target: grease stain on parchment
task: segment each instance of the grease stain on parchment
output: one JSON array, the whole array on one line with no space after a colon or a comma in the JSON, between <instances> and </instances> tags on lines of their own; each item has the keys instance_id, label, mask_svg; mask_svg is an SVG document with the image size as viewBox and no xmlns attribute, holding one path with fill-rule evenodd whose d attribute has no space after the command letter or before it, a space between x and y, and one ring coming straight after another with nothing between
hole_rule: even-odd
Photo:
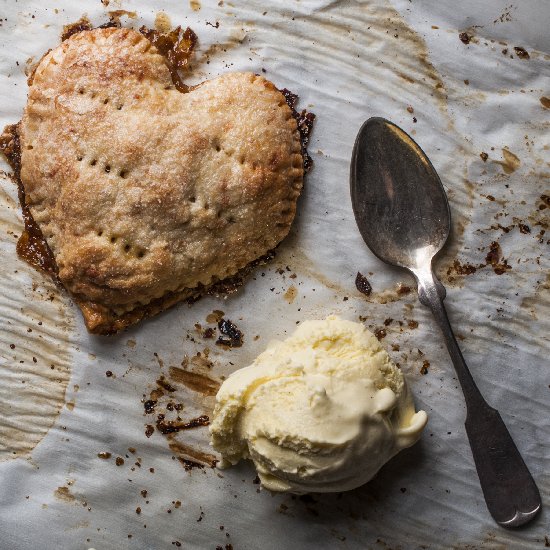
<instances>
[{"instance_id":1,"label":"grease stain on parchment","mask_svg":"<svg viewBox=\"0 0 550 550\"><path fill-rule=\"evenodd\" d=\"M209 45L205 50L201 49L199 44L196 60L191 60L192 68L197 75L201 73L194 68L197 67L207 65L215 58L222 56L231 50L241 46L247 36L247 31L241 26L236 26L231 28L229 32L225 38Z\"/></svg>"},{"instance_id":2,"label":"grease stain on parchment","mask_svg":"<svg viewBox=\"0 0 550 550\"><path fill-rule=\"evenodd\" d=\"M114 22L120 25L122 24L121 18L126 17L129 19L136 19L138 14L134 11L129 11L120 9L118 10L112 10L108 12L109 18Z\"/></svg>"},{"instance_id":3,"label":"grease stain on parchment","mask_svg":"<svg viewBox=\"0 0 550 550\"><path fill-rule=\"evenodd\" d=\"M55 489L53 493L54 498L58 501L66 504L73 505L82 505L83 507L87 507L90 512L91 507L88 508L88 503L83 495L78 493L75 494L72 490L75 484L75 480L68 480L66 485L60 486ZM78 528L78 524L71 526L71 529ZM66 531L70 529L67 527Z\"/></svg>"},{"instance_id":4,"label":"grease stain on parchment","mask_svg":"<svg viewBox=\"0 0 550 550\"><path fill-rule=\"evenodd\" d=\"M175 435L171 434L168 438L168 442L169 448L188 470L193 468L194 463L195 465L214 467L218 460L217 457L210 453L203 451L177 440Z\"/></svg>"},{"instance_id":5,"label":"grease stain on parchment","mask_svg":"<svg viewBox=\"0 0 550 550\"><path fill-rule=\"evenodd\" d=\"M519 167L521 163L520 158L515 154L507 148L502 148L503 161L498 161L494 160L493 162L501 166L505 174L511 174L516 171Z\"/></svg>"},{"instance_id":6,"label":"grease stain on parchment","mask_svg":"<svg viewBox=\"0 0 550 550\"><path fill-rule=\"evenodd\" d=\"M343 6L336 2L318 11L311 23L321 28L322 32L318 33L318 43L322 46L334 39L341 40L346 37L358 45L354 48L364 54L375 51L373 55L373 64L372 79L388 83L386 71L391 71L396 78L396 92L400 89L399 80L406 86L410 85L428 90L429 96L435 98L438 107L446 118L449 130L454 127L453 121L448 112L447 105L447 95L444 82L429 58L427 45L422 37L407 25L402 17L387 1L380 5L366 4L347 6ZM337 14L339 19L333 18L332 13ZM386 87L386 93L392 93Z\"/></svg>"},{"instance_id":7,"label":"grease stain on parchment","mask_svg":"<svg viewBox=\"0 0 550 550\"><path fill-rule=\"evenodd\" d=\"M299 271L303 274L317 281L328 289L332 290L338 294L349 294L351 290L346 288L337 282L331 279L315 267L315 263L298 247L294 236L289 235L283 245L278 251L275 261L283 268L287 265L291 265L295 271Z\"/></svg>"},{"instance_id":8,"label":"grease stain on parchment","mask_svg":"<svg viewBox=\"0 0 550 550\"><path fill-rule=\"evenodd\" d=\"M161 11L156 14L155 19L154 25L156 30L163 33L169 33L172 28L172 24L170 18L166 13Z\"/></svg>"},{"instance_id":9,"label":"grease stain on parchment","mask_svg":"<svg viewBox=\"0 0 550 550\"><path fill-rule=\"evenodd\" d=\"M3 259L0 263L0 284L3 291L0 295L0 314L2 318L2 329L0 333L0 461L28 456L54 424L65 402L65 393L71 374L68 334L73 322L73 315L66 296L54 285L50 278L39 273L18 258L15 249L15 243L23 228L20 218L19 209L14 200L16 194L15 185L6 177L0 179L0 248Z\"/></svg>"},{"instance_id":10,"label":"grease stain on parchment","mask_svg":"<svg viewBox=\"0 0 550 550\"><path fill-rule=\"evenodd\" d=\"M56 499L66 503L74 503L76 499L74 495L70 491L69 487L65 486L60 486L54 491L54 495Z\"/></svg>"},{"instance_id":11,"label":"grease stain on parchment","mask_svg":"<svg viewBox=\"0 0 550 550\"><path fill-rule=\"evenodd\" d=\"M296 298L298 293L297 289L294 285L290 285L290 286L286 291L283 296L283 297L288 304L292 304Z\"/></svg>"},{"instance_id":12,"label":"grease stain on parchment","mask_svg":"<svg viewBox=\"0 0 550 550\"><path fill-rule=\"evenodd\" d=\"M169 369L169 375L171 380L180 384L181 384L192 391L208 396L215 396L219 390L220 382L205 374L171 366Z\"/></svg>"},{"instance_id":13,"label":"grease stain on parchment","mask_svg":"<svg viewBox=\"0 0 550 550\"><path fill-rule=\"evenodd\" d=\"M280 249L275 261L282 267L287 265L292 266L293 270L298 271L307 277L315 280L325 287L333 291L338 295L345 296L357 295L367 302L375 304L386 304L406 300L408 296L412 294L414 299L414 294L416 287L408 282L399 282L395 286L378 290L373 290L368 296L361 294L350 284L349 288L342 285L328 277L318 269L316 267L314 263L300 248L292 246L285 246ZM292 285L289 289L294 288L298 292L297 288ZM288 301L285 293L284 298Z\"/></svg>"}]
</instances>

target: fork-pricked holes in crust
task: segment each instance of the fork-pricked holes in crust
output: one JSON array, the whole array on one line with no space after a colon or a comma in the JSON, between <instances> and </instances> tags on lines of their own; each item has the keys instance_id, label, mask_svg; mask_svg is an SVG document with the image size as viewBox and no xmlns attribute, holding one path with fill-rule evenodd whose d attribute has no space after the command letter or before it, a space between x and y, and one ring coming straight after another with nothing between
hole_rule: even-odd
<instances>
[{"instance_id":1,"label":"fork-pricked holes in crust","mask_svg":"<svg viewBox=\"0 0 550 550\"><path fill-rule=\"evenodd\" d=\"M125 254L129 255L133 255L134 257L138 259L142 259L145 255L147 251L143 248L136 246L133 245L128 242L126 242L123 246L123 250Z\"/></svg>"},{"instance_id":2,"label":"fork-pricked holes in crust","mask_svg":"<svg viewBox=\"0 0 550 550\"><path fill-rule=\"evenodd\" d=\"M228 157L235 157L235 150L230 148L224 148L220 142L219 138L214 138L212 141L212 148L218 153L224 153ZM247 164L247 159L244 154L240 154L237 160L240 165L244 165ZM258 167L255 161L251 165L254 170Z\"/></svg>"},{"instance_id":3,"label":"fork-pricked holes in crust","mask_svg":"<svg viewBox=\"0 0 550 550\"><path fill-rule=\"evenodd\" d=\"M123 252L128 255L132 254L138 259L142 259L146 254L146 249L142 247L133 245L128 241L123 238L120 246ZM111 245L116 245L122 239L116 235L112 234L110 236L106 234L104 230L100 228L96 232L96 237L106 237L108 241Z\"/></svg>"},{"instance_id":4,"label":"fork-pricked holes in crust","mask_svg":"<svg viewBox=\"0 0 550 550\"><path fill-rule=\"evenodd\" d=\"M219 153L220 152L222 151L222 147L219 138L214 138L212 141L212 146L215 151Z\"/></svg>"},{"instance_id":5,"label":"fork-pricked holes in crust","mask_svg":"<svg viewBox=\"0 0 550 550\"><path fill-rule=\"evenodd\" d=\"M89 94L90 98L93 99L100 98L102 105L107 105L111 102L111 98L107 96L101 96L98 92L94 91L88 91L86 88L82 87L78 89L78 95L85 95ZM119 102L115 104L116 110L122 110L124 103Z\"/></svg>"},{"instance_id":6,"label":"fork-pricked holes in crust","mask_svg":"<svg viewBox=\"0 0 550 550\"><path fill-rule=\"evenodd\" d=\"M212 141L212 146L214 150L218 153L224 153L228 157L234 157L235 153L235 150L230 148L227 149L222 146L218 138L214 138ZM247 162L246 156L244 154L240 154L238 158L239 164L244 166ZM258 168L258 163L254 162L250 164L250 165L254 171Z\"/></svg>"},{"instance_id":7,"label":"fork-pricked holes in crust","mask_svg":"<svg viewBox=\"0 0 550 550\"><path fill-rule=\"evenodd\" d=\"M108 174L112 172L118 177L122 179L126 179L129 175L129 171L124 168L120 168L116 169L109 163L104 163L103 168L104 172ZM88 164L93 167L97 166L98 162L97 158L94 157L90 159ZM77 162L82 162L85 157L79 153L76 158Z\"/></svg>"}]
</instances>

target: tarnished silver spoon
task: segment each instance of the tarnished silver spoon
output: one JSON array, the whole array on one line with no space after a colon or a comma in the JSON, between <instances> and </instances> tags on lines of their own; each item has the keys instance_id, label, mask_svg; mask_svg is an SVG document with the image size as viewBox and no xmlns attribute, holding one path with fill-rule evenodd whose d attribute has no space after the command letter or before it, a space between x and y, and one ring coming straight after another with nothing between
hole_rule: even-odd
<instances>
[{"instance_id":1,"label":"tarnished silver spoon","mask_svg":"<svg viewBox=\"0 0 550 550\"><path fill-rule=\"evenodd\" d=\"M447 291L432 271L432 259L442 249L449 235L451 221L448 201L439 177L426 155L410 136L394 124L382 118L371 118L363 124L356 139L352 158L350 180L351 194L354 213L361 235L373 253L386 263L408 269L416 277L420 302L431 309L441 329L466 401L467 411L465 425L480 482L488 509L496 522L505 527L517 527L531 521L541 508L540 494L532 477L497 410L489 406L478 389L465 362L452 331L443 303Z\"/></svg>"}]
</instances>

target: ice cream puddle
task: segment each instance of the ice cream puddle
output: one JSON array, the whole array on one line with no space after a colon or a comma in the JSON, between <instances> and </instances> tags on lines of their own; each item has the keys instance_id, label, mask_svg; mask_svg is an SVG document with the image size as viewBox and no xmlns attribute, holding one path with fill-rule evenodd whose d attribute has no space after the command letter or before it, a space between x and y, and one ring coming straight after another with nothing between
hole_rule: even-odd
<instances>
[{"instance_id":1,"label":"ice cream puddle","mask_svg":"<svg viewBox=\"0 0 550 550\"><path fill-rule=\"evenodd\" d=\"M249 366L233 373L222 385L218 393L210 429L213 448L222 455L221 468L233 465L245 458L254 461L262 485L269 490L298 493L319 492L337 492L352 489L369 481L387 461L401 450L412 445L418 440L427 421L425 411L416 412L411 395L402 373L393 363L374 335L361 324L330 316L324 320L304 321L287 340L271 342L266 350Z\"/></svg>"}]
</instances>

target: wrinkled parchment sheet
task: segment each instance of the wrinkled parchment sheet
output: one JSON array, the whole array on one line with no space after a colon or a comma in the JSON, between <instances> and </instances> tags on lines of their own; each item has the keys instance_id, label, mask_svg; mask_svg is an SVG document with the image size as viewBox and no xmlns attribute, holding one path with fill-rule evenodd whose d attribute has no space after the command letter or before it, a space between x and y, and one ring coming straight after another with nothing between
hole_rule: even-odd
<instances>
[{"instance_id":1,"label":"wrinkled parchment sheet","mask_svg":"<svg viewBox=\"0 0 550 550\"><path fill-rule=\"evenodd\" d=\"M256 71L300 96L299 106L318 114L310 151L316 164L307 179L294 228L269 265L257 269L244 288L227 299L207 298L191 306L180 305L113 338L87 335L76 306L49 281L16 257L15 242L22 229L14 184L4 175L0 194L0 526L1 550L45 548L94 549L226 548L243 549L370 548L542 548L550 537L550 417L548 212L543 197L549 194L550 39L547 2L366 1L288 0L284 2L183 0L155 1L18 1L3 2L0 8L0 124L18 122L27 97L26 71L49 48L57 46L62 26L86 14L96 24L105 23L113 9L136 13L119 17L127 25L189 24L199 36L199 48L186 81L195 83L232 70ZM420 443L396 457L366 486L345 494L298 498L261 491L249 464L223 471L210 468L185 470L179 458L198 452L210 453L207 427L183 431L171 440L157 430L146 438L145 425L155 423L155 415L144 415L143 399L149 399L161 376L174 388L158 398L160 410L171 402L183 404L182 419L210 413L214 399L178 383L176 367L218 380L248 363L274 338L284 338L302 321L334 313L387 331L383 343L408 377L419 407L429 412L429 423ZM451 204L454 233L436 267L448 291L446 303L465 358L488 401L499 409L540 488L545 508L536 521L520 532L501 529L490 518L483 499L464 429L465 405L435 322L413 293L396 293L397 285L415 285L407 274L382 264L365 247L355 226L348 191L349 161L354 138L364 119L375 115L387 117L411 133L428 154L444 182ZM242 349L224 350L198 333L213 325L205 317L219 309L245 333ZM508 266L500 276L486 260L492 242L498 243ZM367 276L374 291L367 299L353 285L358 271Z\"/></svg>"}]
</instances>

